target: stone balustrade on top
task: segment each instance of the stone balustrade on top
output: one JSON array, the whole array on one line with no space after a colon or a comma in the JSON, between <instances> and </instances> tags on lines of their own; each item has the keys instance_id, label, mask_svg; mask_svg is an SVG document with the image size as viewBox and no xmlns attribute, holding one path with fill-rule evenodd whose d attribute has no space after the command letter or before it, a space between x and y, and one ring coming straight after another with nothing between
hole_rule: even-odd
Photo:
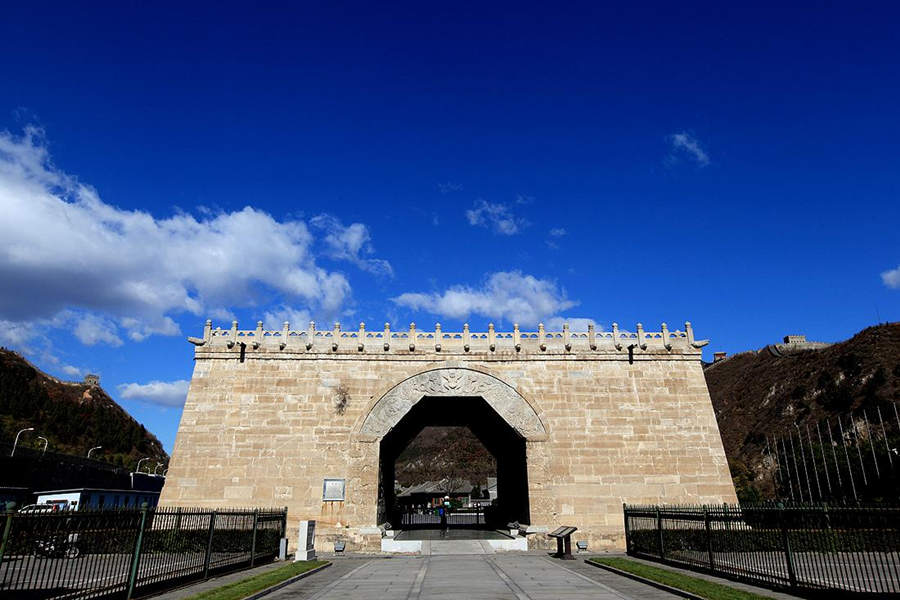
<instances>
[{"instance_id":1,"label":"stone balustrade on top","mask_svg":"<svg viewBox=\"0 0 900 600\"><path fill-rule=\"evenodd\" d=\"M367 330L363 322L357 330L343 330L338 322L331 330L319 330L312 321L306 330L291 329L287 321L280 330L265 329L260 320L255 330L239 330L237 321L233 321L230 329L213 328L211 320L206 320L203 338L189 337L189 341L200 349L215 351L238 350L242 351L332 353L390 353L394 354L423 353L455 354L478 353L510 353L549 354L598 352L609 353L672 352L698 354L709 340L695 340L690 322L685 322L684 330L669 330L664 322L659 331L645 331L639 322L634 332L620 330L615 322L610 331L598 331L592 324L586 331L572 331L566 323L561 331L546 331L542 323L536 331L521 331L516 324L511 332L496 331L491 323L486 332L472 332L466 323L461 332L444 332L438 322L432 331L418 330L414 322L405 330L392 330L387 322L382 330Z\"/></svg>"}]
</instances>

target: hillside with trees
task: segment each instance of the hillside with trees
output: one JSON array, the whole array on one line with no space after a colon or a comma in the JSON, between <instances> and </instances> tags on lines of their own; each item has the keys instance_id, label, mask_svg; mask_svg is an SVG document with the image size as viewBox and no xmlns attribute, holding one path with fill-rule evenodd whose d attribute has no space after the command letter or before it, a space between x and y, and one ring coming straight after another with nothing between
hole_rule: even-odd
<instances>
[{"instance_id":1,"label":"hillside with trees","mask_svg":"<svg viewBox=\"0 0 900 600\"><path fill-rule=\"evenodd\" d=\"M141 457L152 457L164 463L169 459L158 439L148 431L113 400L100 386L79 382L64 382L42 372L17 353L6 349L0 349L0 445L12 446L17 431L34 426L35 431L21 436L20 447L41 449L44 444L36 439L39 434L49 440L48 451L84 457L91 447L102 446L104 450L93 453L92 458L132 469Z\"/></svg>"},{"instance_id":2,"label":"hillside with trees","mask_svg":"<svg viewBox=\"0 0 900 600\"><path fill-rule=\"evenodd\" d=\"M896 414L900 393L900 322L869 327L851 338L824 348L782 352L784 344L738 354L705 366L705 374L732 474L740 497L747 501L794 495L796 500L804 497L849 501L898 501L900 462L900 419Z\"/></svg>"},{"instance_id":3,"label":"hillside with trees","mask_svg":"<svg viewBox=\"0 0 900 600\"><path fill-rule=\"evenodd\" d=\"M424 428L401 454L396 461L395 476L399 484L403 487L429 482L438 482L443 480L458 481L468 481L474 486L484 486L488 477L496 477L497 469L495 459L467 427L447 426L430 426Z\"/></svg>"}]
</instances>

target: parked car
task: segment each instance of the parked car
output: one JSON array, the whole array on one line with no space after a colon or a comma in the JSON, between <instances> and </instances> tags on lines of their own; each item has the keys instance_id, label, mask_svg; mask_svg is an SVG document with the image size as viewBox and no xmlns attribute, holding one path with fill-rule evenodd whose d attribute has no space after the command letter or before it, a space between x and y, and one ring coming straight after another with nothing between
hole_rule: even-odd
<instances>
[{"instance_id":1,"label":"parked car","mask_svg":"<svg viewBox=\"0 0 900 600\"><path fill-rule=\"evenodd\" d=\"M31 504L22 508L17 512L27 514L33 514L54 513L59 511L60 509L59 505L53 504Z\"/></svg>"}]
</instances>

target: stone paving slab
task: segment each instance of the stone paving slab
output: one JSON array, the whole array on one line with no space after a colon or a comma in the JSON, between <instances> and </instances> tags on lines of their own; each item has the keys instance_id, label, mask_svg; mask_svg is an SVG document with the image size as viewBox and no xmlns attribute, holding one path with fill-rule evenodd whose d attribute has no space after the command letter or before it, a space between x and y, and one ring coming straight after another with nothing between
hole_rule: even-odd
<instances>
[{"instance_id":1,"label":"stone paving slab","mask_svg":"<svg viewBox=\"0 0 900 600\"><path fill-rule=\"evenodd\" d=\"M586 565L580 561L558 561L539 554L498 554L489 555L460 555L360 559L336 559L332 567L267 596L272 600L341 600L345 599L406 600L436 599L489 600L670 600L676 597L656 589ZM591 570L582 572L578 563Z\"/></svg>"}]
</instances>

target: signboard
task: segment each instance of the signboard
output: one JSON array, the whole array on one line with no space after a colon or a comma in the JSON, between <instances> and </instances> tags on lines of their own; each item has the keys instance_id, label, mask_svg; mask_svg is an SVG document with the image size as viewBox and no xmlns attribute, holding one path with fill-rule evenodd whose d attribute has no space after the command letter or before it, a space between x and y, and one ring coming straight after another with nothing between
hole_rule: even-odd
<instances>
[{"instance_id":1,"label":"signboard","mask_svg":"<svg viewBox=\"0 0 900 600\"><path fill-rule=\"evenodd\" d=\"M345 501L345 479L325 479L323 486L323 502L336 501Z\"/></svg>"}]
</instances>

